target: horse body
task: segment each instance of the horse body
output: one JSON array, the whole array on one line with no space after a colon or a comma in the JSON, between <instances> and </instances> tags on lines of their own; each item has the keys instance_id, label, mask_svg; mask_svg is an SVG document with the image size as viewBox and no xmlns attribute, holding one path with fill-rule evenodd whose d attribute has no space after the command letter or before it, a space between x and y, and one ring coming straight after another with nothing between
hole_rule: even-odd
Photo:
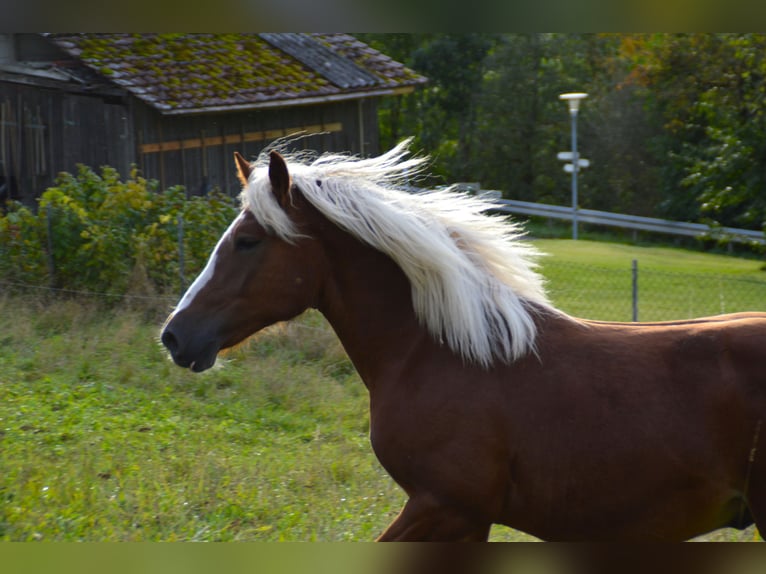
<instances>
[{"instance_id":1,"label":"horse body","mask_svg":"<svg viewBox=\"0 0 766 574\"><path fill-rule=\"evenodd\" d=\"M766 455L760 455L762 418L766 412L766 314L751 313L666 323L632 324L589 321L569 317L534 296L520 299L529 321L516 321L512 315L495 317L473 329L477 317L469 314L466 330L507 329L535 335L523 353L505 344L505 358L488 359L480 351L460 352L461 340L428 323L430 301L415 293L421 268L429 272L433 263L426 258L414 264L394 252L386 254L379 224L368 217L339 226L301 192L280 156L272 154L268 174L271 196L258 196L259 211L275 214L268 219L247 207L221 240L209 264L164 328L162 339L178 364L198 371L211 366L219 349L231 346L262 327L315 306L327 317L370 393L370 439L379 461L409 496L408 503L379 540L486 540L492 523L502 523L548 540L682 540L724 526L744 527L754 520L766 529ZM492 283L504 271L478 255L478 246L468 258L487 268L485 297L500 301L504 282ZM464 250L470 249L473 230L451 227L445 233ZM240 173L246 187L253 185L252 167L238 157ZM348 229L357 224L373 229L369 237ZM425 228L439 225L421 213L419 221Z\"/></svg>"},{"instance_id":2,"label":"horse body","mask_svg":"<svg viewBox=\"0 0 766 574\"><path fill-rule=\"evenodd\" d=\"M440 486L454 491L438 493L447 501L471 494L471 499L460 501L469 508L483 508L483 521L503 523L546 539L682 539L747 518L747 508L741 504L749 472L762 478L762 465L749 469L750 450L755 443L766 396L755 384L766 380L764 372L731 375L727 360L706 356L704 378L694 371L685 373L679 358L647 373L646 366L668 352L666 345L681 346L698 335L682 328L655 330L598 326L567 325L552 318L549 327L556 327L555 340L540 341L545 352L488 376L448 363L441 368L440 382L417 394L397 397L397 404L407 404L416 417L397 416L394 409L378 413L373 399L372 419L381 418L389 433L440 438L433 444L412 446L421 456L422 473L438 472L438 476L427 476L422 485L438 483L438 477L464 476L464 481ZM560 358L582 353L582 358L561 363ZM424 397L439 392L440 405ZM623 347L644 345L639 354ZM575 346L565 338L565 334L580 339ZM689 361L702 353L697 349L690 351ZM400 460L402 444L391 457ZM396 468L389 469L401 482ZM378 453L385 465L386 453Z\"/></svg>"},{"instance_id":3,"label":"horse body","mask_svg":"<svg viewBox=\"0 0 766 574\"><path fill-rule=\"evenodd\" d=\"M750 456L766 405L766 363L760 360L766 345L766 314L743 314L671 323L629 324L584 321L542 311L538 313L539 351L511 364L487 370L468 363L431 338L408 307L409 285L396 266L366 246L344 244L355 265L342 265L344 280L332 280L331 299L318 304L341 339L370 392L371 441L380 462L410 496L400 527L396 522L381 539L485 539L491 523L501 523L549 540L659 539L682 540L726 525L747 526L750 513L744 495L748 474L762 467L757 457L751 466ZM371 251L360 258L354 249Z\"/></svg>"}]
</instances>

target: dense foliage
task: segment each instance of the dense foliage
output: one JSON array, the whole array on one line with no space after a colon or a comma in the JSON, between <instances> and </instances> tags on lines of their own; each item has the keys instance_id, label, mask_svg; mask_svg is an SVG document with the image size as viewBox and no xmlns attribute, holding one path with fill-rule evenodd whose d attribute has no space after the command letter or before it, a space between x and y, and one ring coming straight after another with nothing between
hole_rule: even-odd
<instances>
[{"instance_id":1,"label":"dense foliage","mask_svg":"<svg viewBox=\"0 0 766 574\"><path fill-rule=\"evenodd\" d=\"M120 295L129 292L147 294L178 292L186 277L193 277L204 265L211 247L237 211L231 199L216 193L203 197L188 197L181 186L159 191L157 182L140 177L135 169L124 182L112 167L102 167L100 174L81 164L76 174L62 173L54 186L44 192L35 211L19 203L9 203L0 219L0 280L13 284L38 285L71 290L85 290Z\"/></svg>"},{"instance_id":2,"label":"dense foliage","mask_svg":"<svg viewBox=\"0 0 766 574\"><path fill-rule=\"evenodd\" d=\"M509 198L569 204L569 175L564 173L555 153L569 149L570 121L566 105L557 99L560 92L583 91L589 94L579 114L579 151L593 163L580 178L580 207L761 229L766 218L766 131L766 34L532 34L364 34L361 38L430 78L429 86L411 95L384 102L380 120L384 148L406 135L414 134L421 149L435 158L434 170L443 182L480 181L483 188L500 190Z\"/></svg>"}]
</instances>

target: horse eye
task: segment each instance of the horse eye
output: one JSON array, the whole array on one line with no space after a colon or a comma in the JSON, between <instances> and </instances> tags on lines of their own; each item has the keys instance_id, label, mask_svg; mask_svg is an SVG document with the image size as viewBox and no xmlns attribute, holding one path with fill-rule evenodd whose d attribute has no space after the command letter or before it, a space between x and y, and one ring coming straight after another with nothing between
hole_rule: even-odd
<instances>
[{"instance_id":1,"label":"horse eye","mask_svg":"<svg viewBox=\"0 0 766 574\"><path fill-rule=\"evenodd\" d=\"M248 251L253 249L259 245L260 240L254 237L248 236L240 236L235 239L235 251Z\"/></svg>"}]
</instances>

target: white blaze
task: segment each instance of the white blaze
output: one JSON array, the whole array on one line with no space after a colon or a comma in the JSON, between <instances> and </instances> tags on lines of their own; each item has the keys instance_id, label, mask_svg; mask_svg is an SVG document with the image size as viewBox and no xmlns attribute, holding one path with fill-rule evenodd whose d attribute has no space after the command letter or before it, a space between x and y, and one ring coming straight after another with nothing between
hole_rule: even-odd
<instances>
[{"instance_id":1,"label":"white blaze","mask_svg":"<svg viewBox=\"0 0 766 574\"><path fill-rule=\"evenodd\" d=\"M244 211L235 218L227 229L222 235L212 252L204 268L184 294L176 307L175 312L179 312L190 305L196 296L204 287L212 277L214 272L218 250L232 232L237 223L244 217Z\"/></svg>"}]
</instances>

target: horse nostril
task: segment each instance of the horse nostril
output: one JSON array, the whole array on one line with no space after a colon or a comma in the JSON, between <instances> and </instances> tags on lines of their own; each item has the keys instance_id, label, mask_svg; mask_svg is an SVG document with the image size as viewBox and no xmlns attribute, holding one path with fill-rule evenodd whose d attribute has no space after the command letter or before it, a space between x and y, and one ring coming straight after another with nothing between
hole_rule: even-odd
<instances>
[{"instance_id":1,"label":"horse nostril","mask_svg":"<svg viewBox=\"0 0 766 574\"><path fill-rule=\"evenodd\" d=\"M161 341L164 346L169 350L171 354L174 354L178 347L178 342L175 335L167 329L161 334Z\"/></svg>"}]
</instances>

